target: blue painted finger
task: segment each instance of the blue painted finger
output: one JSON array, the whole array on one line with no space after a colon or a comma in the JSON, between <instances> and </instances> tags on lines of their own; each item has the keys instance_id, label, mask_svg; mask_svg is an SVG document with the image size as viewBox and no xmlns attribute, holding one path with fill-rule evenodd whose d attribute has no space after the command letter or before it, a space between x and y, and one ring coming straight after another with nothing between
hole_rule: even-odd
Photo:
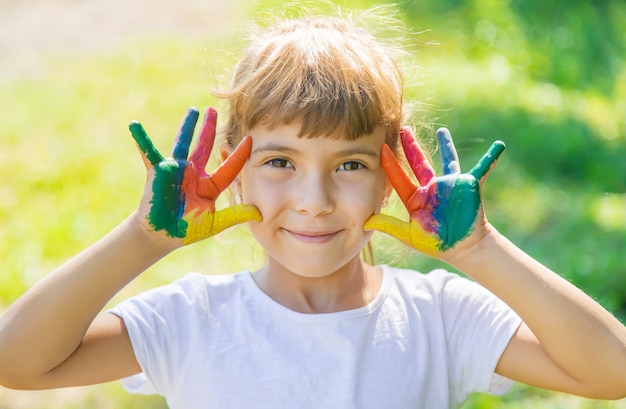
<instances>
[{"instance_id":1,"label":"blue painted finger","mask_svg":"<svg viewBox=\"0 0 626 409\"><path fill-rule=\"evenodd\" d=\"M447 128L441 128L436 131L441 156L444 175L455 174L460 173L460 166L457 152L450 133Z\"/></svg>"},{"instance_id":2,"label":"blue painted finger","mask_svg":"<svg viewBox=\"0 0 626 409\"><path fill-rule=\"evenodd\" d=\"M173 144L171 156L177 160L187 160L191 142L199 116L198 110L194 108L189 108L186 112Z\"/></svg>"}]
</instances>

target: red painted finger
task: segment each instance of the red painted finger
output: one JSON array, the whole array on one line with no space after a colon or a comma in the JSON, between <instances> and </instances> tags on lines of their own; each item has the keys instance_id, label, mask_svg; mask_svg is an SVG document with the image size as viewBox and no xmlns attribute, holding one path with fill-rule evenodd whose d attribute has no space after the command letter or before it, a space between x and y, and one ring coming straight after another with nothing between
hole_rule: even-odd
<instances>
[{"instance_id":1,"label":"red painted finger","mask_svg":"<svg viewBox=\"0 0 626 409\"><path fill-rule=\"evenodd\" d=\"M391 183L398 194L398 195L406 206L409 200L417 189L416 185L403 168L394 155L388 145L383 144L381 151L381 163L384 170Z\"/></svg>"},{"instance_id":2,"label":"red painted finger","mask_svg":"<svg viewBox=\"0 0 626 409\"><path fill-rule=\"evenodd\" d=\"M239 173L250 156L252 145L252 138L247 135L239 144L232 153L210 176L217 189L221 192L229 186Z\"/></svg>"},{"instance_id":3,"label":"red painted finger","mask_svg":"<svg viewBox=\"0 0 626 409\"><path fill-rule=\"evenodd\" d=\"M217 112L214 108L209 107L205 109L204 118L199 138L195 148L191 155L190 160L200 171L202 175L206 175L205 169L214 145L216 132Z\"/></svg>"},{"instance_id":4,"label":"red painted finger","mask_svg":"<svg viewBox=\"0 0 626 409\"><path fill-rule=\"evenodd\" d=\"M421 185L425 185L429 183L431 179L436 176L434 170L428 161L425 155L414 137L413 133L409 127L402 127L400 131L400 135L405 154L414 173L417 179Z\"/></svg>"}]
</instances>

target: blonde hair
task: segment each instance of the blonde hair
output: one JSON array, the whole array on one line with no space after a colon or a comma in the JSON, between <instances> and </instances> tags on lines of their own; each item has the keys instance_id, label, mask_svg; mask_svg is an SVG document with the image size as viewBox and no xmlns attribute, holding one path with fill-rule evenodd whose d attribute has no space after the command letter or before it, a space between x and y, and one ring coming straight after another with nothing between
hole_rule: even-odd
<instances>
[{"instance_id":1,"label":"blonde hair","mask_svg":"<svg viewBox=\"0 0 626 409\"><path fill-rule=\"evenodd\" d=\"M353 140L372 133L379 125L385 128L386 142L400 159L404 157L399 137L399 131L405 116L405 106L403 98L404 80L396 59L402 51L385 43L357 24L347 16L337 17L325 16L305 17L278 21L269 29L253 38L243 57L236 67L229 89L213 93L228 103L228 118L224 132L226 140L235 147L250 129L260 126L269 129L299 121L301 125L299 137L313 138L320 136ZM375 264L373 247L369 242L362 252L363 259L370 264ZM378 23L383 24L391 21L378 19Z\"/></svg>"},{"instance_id":2,"label":"blonde hair","mask_svg":"<svg viewBox=\"0 0 626 409\"><path fill-rule=\"evenodd\" d=\"M399 145L398 134L403 118L403 77L390 48L383 45L367 31L354 25L347 18L329 17L305 17L280 22L254 39L236 68L229 89L215 94L227 100L229 107L228 120L225 132L227 140L233 145L237 144L247 131L257 126L263 126L269 129L299 121L303 124L299 136L309 138L321 136L353 140L371 133L379 126L386 128L387 142L396 152Z\"/></svg>"}]
</instances>

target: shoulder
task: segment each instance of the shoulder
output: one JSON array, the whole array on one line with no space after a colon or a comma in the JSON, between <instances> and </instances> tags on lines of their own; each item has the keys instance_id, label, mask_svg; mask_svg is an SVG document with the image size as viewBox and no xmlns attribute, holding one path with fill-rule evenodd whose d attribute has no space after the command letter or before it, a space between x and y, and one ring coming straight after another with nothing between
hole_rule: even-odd
<instances>
[{"instance_id":1,"label":"shoulder","mask_svg":"<svg viewBox=\"0 0 626 409\"><path fill-rule=\"evenodd\" d=\"M110 311L122 316L124 311L130 313L148 312L163 315L177 315L182 312L189 314L193 311L204 314L212 302L224 302L235 294L241 293L247 284L246 275L250 272L241 272L236 274L208 275L192 272L168 284L148 290L122 302Z\"/></svg>"},{"instance_id":2,"label":"shoulder","mask_svg":"<svg viewBox=\"0 0 626 409\"><path fill-rule=\"evenodd\" d=\"M413 292L427 292L436 295L440 295L450 291L474 291L479 285L472 281L455 273L442 269L436 269L426 273L422 273L412 269L387 266L381 266L384 274L390 281L398 287Z\"/></svg>"},{"instance_id":3,"label":"shoulder","mask_svg":"<svg viewBox=\"0 0 626 409\"><path fill-rule=\"evenodd\" d=\"M492 293L481 285L463 276L443 269L436 269L424 274L414 270L382 266L386 279L390 281L390 293L402 298L406 302L422 307L430 306L436 308L440 313L457 315L461 316L474 313L479 310L483 312L489 311L493 314L509 314L511 309Z\"/></svg>"}]
</instances>

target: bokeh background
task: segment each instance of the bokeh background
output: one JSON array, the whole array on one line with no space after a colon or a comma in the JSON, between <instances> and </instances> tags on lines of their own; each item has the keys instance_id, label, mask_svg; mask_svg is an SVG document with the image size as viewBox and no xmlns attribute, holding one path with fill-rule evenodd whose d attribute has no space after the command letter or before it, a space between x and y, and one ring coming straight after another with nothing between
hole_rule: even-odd
<instances>
[{"instance_id":1,"label":"bokeh background","mask_svg":"<svg viewBox=\"0 0 626 409\"><path fill-rule=\"evenodd\" d=\"M420 129L425 145L433 146L433 129L447 125L455 138L464 171L469 169L495 139L503 139L508 146L484 190L486 211L491 222L530 254L575 283L622 319L626 319L626 60L626 7L622 0L417 0L397 2L395 10L408 29L403 45L408 49L407 96L420 103L410 122ZM250 20L277 13L293 14L293 8L278 1L220 0L0 0L0 299L0 312L47 272L102 236L134 209L143 185L144 169L126 126L131 119L139 119L165 154L187 106L221 106L211 95L211 89L224 85L243 45ZM212 274L226 273L259 265L263 256L243 227L228 232L172 254L145 273L111 302L172 280L191 270ZM18 392L0 388L0 409L79 408L166 408L161 398L128 395L117 382L105 385L40 392ZM463 408L626 408L626 401L599 402L517 385L505 397L472 396ZM385 237L376 237L378 260L426 271L441 264L412 253ZM360 10L381 2L344 0L333 3L309 2L317 9ZM381 23L380 32L390 29Z\"/></svg>"}]
</instances>

